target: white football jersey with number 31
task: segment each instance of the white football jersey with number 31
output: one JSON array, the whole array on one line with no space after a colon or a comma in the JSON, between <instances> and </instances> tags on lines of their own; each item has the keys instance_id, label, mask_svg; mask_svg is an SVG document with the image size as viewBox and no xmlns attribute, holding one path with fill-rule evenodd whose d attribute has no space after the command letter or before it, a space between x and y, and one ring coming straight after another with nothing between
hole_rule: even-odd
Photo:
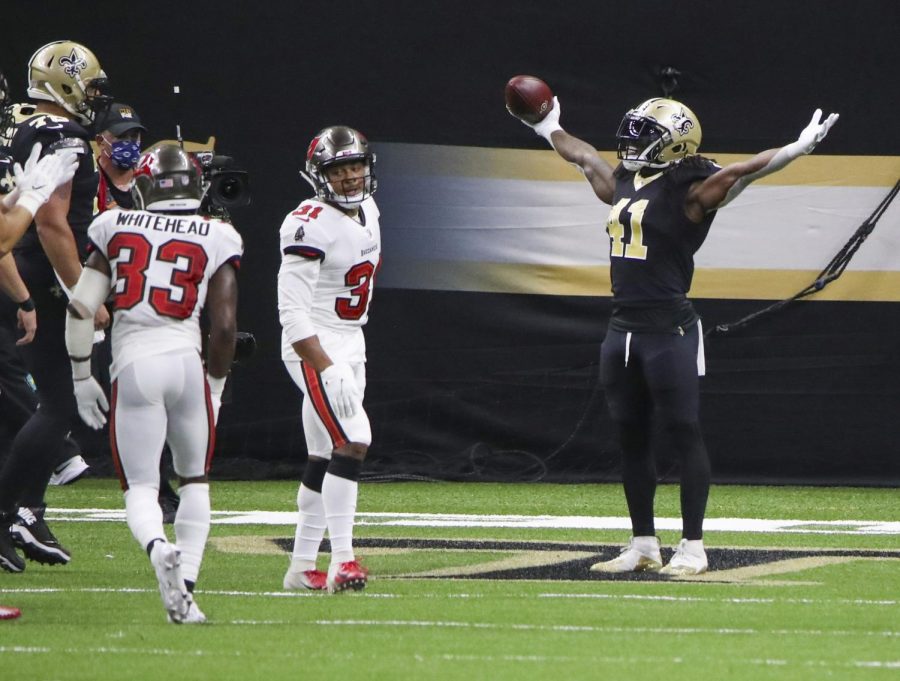
<instances>
[{"instance_id":1,"label":"white football jersey with number 31","mask_svg":"<svg viewBox=\"0 0 900 681\"><path fill-rule=\"evenodd\" d=\"M334 206L314 199L304 201L285 218L280 230L282 261L278 277L278 293L279 311L282 322L282 357L286 362L299 360L292 347L293 342L315 335L333 361L365 361L365 345L362 328L367 321L375 276L381 259L381 242L378 209L373 199L368 198L360 205L357 220Z\"/></svg>"}]
</instances>

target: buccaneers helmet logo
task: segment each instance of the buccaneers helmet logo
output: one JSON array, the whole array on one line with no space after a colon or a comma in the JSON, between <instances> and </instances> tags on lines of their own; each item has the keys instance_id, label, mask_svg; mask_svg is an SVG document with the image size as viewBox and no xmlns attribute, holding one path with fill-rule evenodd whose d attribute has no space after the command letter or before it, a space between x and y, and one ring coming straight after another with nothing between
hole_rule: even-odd
<instances>
[{"instance_id":1,"label":"buccaneers helmet logo","mask_svg":"<svg viewBox=\"0 0 900 681\"><path fill-rule=\"evenodd\" d=\"M73 78L84 70L87 66L87 62L85 58L77 53L74 47L68 56L63 56L59 58L59 62L68 76Z\"/></svg>"}]
</instances>

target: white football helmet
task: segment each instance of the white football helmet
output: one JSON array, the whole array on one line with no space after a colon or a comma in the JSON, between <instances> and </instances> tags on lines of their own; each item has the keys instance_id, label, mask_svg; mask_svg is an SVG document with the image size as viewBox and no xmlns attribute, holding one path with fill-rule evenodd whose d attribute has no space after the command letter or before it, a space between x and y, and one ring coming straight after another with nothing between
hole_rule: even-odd
<instances>
[{"instance_id":1,"label":"white football helmet","mask_svg":"<svg viewBox=\"0 0 900 681\"><path fill-rule=\"evenodd\" d=\"M663 98L652 98L626 113L617 132L617 155L626 169L633 172L645 167L654 168L665 168L675 161L696 153L701 141L702 131L696 115L685 105L675 100Z\"/></svg>"},{"instance_id":2,"label":"white football helmet","mask_svg":"<svg viewBox=\"0 0 900 681\"><path fill-rule=\"evenodd\" d=\"M376 191L377 185L375 174L375 154L371 152L366 137L354 129L346 126L331 126L320 131L313 139L308 147L305 173L301 173L313 187L319 199L350 208L358 206ZM325 173L326 168L333 165L361 160L367 167L363 189L360 193L348 196L334 191Z\"/></svg>"},{"instance_id":3,"label":"white football helmet","mask_svg":"<svg viewBox=\"0 0 900 681\"><path fill-rule=\"evenodd\" d=\"M89 125L94 117L90 102L92 83L94 88L102 87L100 83L106 84L106 75L102 69L96 56L86 47L78 43L70 41L56 41L39 48L31 58L28 65L28 96L35 100L53 101L74 116L82 124Z\"/></svg>"}]
</instances>

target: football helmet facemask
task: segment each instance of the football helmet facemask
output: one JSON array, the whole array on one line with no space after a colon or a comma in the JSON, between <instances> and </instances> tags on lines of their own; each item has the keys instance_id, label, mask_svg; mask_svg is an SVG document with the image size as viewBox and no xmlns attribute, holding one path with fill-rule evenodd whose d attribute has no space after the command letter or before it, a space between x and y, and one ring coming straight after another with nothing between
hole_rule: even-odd
<instances>
[{"instance_id":1,"label":"football helmet facemask","mask_svg":"<svg viewBox=\"0 0 900 681\"><path fill-rule=\"evenodd\" d=\"M319 199L347 208L354 208L375 193L377 185L375 174L375 154L371 152L366 137L354 129L346 126L332 126L321 130L313 139L308 147L305 173L301 173L313 187ZM328 167L348 162L363 162L366 166L362 192L351 195L335 192L325 172Z\"/></svg>"},{"instance_id":2,"label":"football helmet facemask","mask_svg":"<svg viewBox=\"0 0 900 681\"><path fill-rule=\"evenodd\" d=\"M675 100L663 98L652 98L626 113L616 134L618 156L626 170L634 172L643 168L665 168L675 161L696 153L701 141L702 131L696 115L685 105Z\"/></svg>"},{"instance_id":3,"label":"football helmet facemask","mask_svg":"<svg viewBox=\"0 0 900 681\"><path fill-rule=\"evenodd\" d=\"M70 41L56 41L39 48L31 58L28 65L28 96L36 100L52 101L65 109L84 125L90 125L93 119L92 100L93 90L104 90L108 82L96 56L86 47L78 43Z\"/></svg>"},{"instance_id":4,"label":"football helmet facemask","mask_svg":"<svg viewBox=\"0 0 900 681\"><path fill-rule=\"evenodd\" d=\"M4 73L0 70L0 146L6 146L10 143L14 130L15 122L13 114L12 103L9 91L9 85Z\"/></svg>"},{"instance_id":5,"label":"football helmet facemask","mask_svg":"<svg viewBox=\"0 0 900 681\"><path fill-rule=\"evenodd\" d=\"M135 208L156 212L181 211L197 211L200 207L204 192L202 187L200 170L196 162L180 146L173 144L163 144L152 148L143 154L136 170L132 192Z\"/></svg>"}]
</instances>

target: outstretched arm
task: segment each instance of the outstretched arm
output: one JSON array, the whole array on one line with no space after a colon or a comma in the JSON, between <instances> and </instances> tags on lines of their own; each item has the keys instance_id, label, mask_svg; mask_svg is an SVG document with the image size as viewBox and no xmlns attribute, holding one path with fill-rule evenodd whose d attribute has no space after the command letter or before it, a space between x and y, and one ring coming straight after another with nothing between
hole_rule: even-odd
<instances>
[{"instance_id":1,"label":"outstretched arm","mask_svg":"<svg viewBox=\"0 0 900 681\"><path fill-rule=\"evenodd\" d=\"M821 123L822 110L817 109L808 125L801 133L797 140L779 149L772 149L761 152L749 160L728 165L693 187L688 194L685 207L685 214L695 222L700 222L704 214L722 207L726 205L737 196L753 181L782 169L799 156L809 154L826 135L831 127L837 122L839 115L832 113Z\"/></svg>"},{"instance_id":2,"label":"outstretched arm","mask_svg":"<svg viewBox=\"0 0 900 681\"><path fill-rule=\"evenodd\" d=\"M519 119L548 141L562 158L578 167L591 185L598 198L608 204L612 204L615 184L612 167L598 155L597 150L590 144L564 131L559 124L561 109L558 98L554 97L554 105L543 120L536 124L531 124L523 120Z\"/></svg>"}]
</instances>

